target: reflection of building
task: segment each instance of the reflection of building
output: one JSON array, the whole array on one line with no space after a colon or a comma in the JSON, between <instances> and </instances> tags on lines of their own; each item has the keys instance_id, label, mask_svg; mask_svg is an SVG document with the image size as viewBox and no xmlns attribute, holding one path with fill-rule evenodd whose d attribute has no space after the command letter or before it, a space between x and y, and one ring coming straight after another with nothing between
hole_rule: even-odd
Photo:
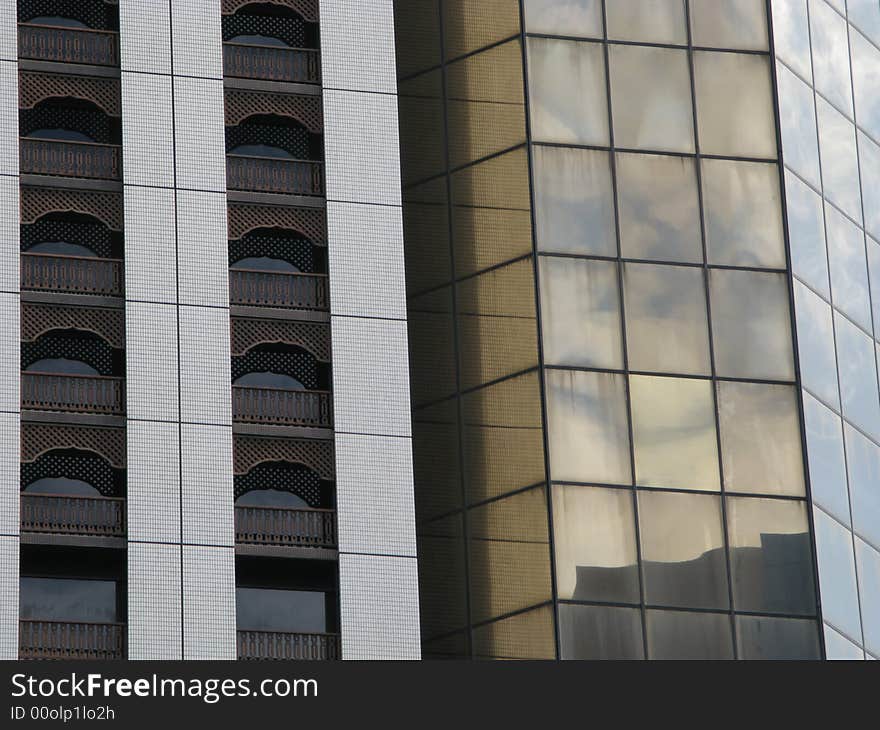
<instances>
[{"instance_id":1,"label":"reflection of building","mask_svg":"<svg viewBox=\"0 0 880 730\"><path fill-rule=\"evenodd\" d=\"M0 312L6 338L0 363L0 578L0 651L4 656L213 657L753 657L880 656L880 402L875 341L880 257L880 5L871 0L208 0L18 0L1 33L4 125L0 151L3 229Z\"/></svg>"}]
</instances>

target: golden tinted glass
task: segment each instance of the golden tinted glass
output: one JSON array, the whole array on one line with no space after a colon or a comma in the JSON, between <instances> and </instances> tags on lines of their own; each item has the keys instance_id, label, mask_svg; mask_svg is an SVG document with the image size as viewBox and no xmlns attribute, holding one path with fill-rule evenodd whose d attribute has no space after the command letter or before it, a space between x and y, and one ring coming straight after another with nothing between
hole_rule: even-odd
<instances>
[{"instance_id":1,"label":"golden tinted glass","mask_svg":"<svg viewBox=\"0 0 880 730\"><path fill-rule=\"evenodd\" d=\"M556 658L553 611L549 604L532 610L477 627L473 628L474 658L497 659L552 659Z\"/></svg>"},{"instance_id":2,"label":"golden tinted glass","mask_svg":"<svg viewBox=\"0 0 880 730\"><path fill-rule=\"evenodd\" d=\"M457 514L419 526L418 549L420 557L419 585L421 608L420 618L423 635L430 636L446 634L467 626L466 569L464 535L462 516Z\"/></svg>"},{"instance_id":3,"label":"golden tinted glass","mask_svg":"<svg viewBox=\"0 0 880 730\"><path fill-rule=\"evenodd\" d=\"M520 15L519 0L443 0L443 15L446 59L450 60L520 34Z\"/></svg>"},{"instance_id":4,"label":"golden tinted glass","mask_svg":"<svg viewBox=\"0 0 880 730\"><path fill-rule=\"evenodd\" d=\"M463 502L460 447L460 428L457 399L450 399L430 406L414 409L412 419L416 522L422 522L462 508Z\"/></svg>"}]
</instances>

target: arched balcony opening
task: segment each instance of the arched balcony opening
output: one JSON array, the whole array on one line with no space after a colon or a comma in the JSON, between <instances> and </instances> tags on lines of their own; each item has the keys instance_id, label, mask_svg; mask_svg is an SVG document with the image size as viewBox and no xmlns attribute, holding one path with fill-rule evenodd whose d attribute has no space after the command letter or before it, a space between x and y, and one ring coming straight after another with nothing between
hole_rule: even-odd
<instances>
[{"instance_id":1,"label":"arched balcony opening","mask_svg":"<svg viewBox=\"0 0 880 730\"><path fill-rule=\"evenodd\" d=\"M253 347L243 355L232 358L233 399L233 412L235 420L241 422L321 428L332 428L332 409L329 365L318 361L313 354L300 347L279 343L265 343Z\"/></svg>"},{"instance_id":2,"label":"arched balcony opening","mask_svg":"<svg viewBox=\"0 0 880 730\"><path fill-rule=\"evenodd\" d=\"M120 537L125 535L125 501L126 481L125 470L114 467L98 454L73 448L60 448L46 452L34 461L21 463L21 528L23 532Z\"/></svg>"},{"instance_id":3,"label":"arched balcony opening","mask_svg":"<svg viewBox=\"0 0 880 730\"><path fill-rule=\"evenodd\" d=\"M83 28L95 30L118 31L119 25L119 13L118 4L101 0L20 0L17 4L18 23L24 24L71 28Z\"/></svg>"},{"instance_id":4,"label":"arched balcony opening","mask_svg":"<svg viewBox=\"0 0 880 730\"><path fill-rule=\"evenodd\" d=\"M320 79L318 23L306 20L296 9L303 10L294 3L263 3L236 4L235 12L223 14L224 69L226 76L303 83L318 83Z\"/></svg>"},{"instance_id":5,"label":"arched balcony opening","mask_svg":"<svg viewBox=\"0 0 880 730\"><path fill-rule=\"evenodd\" d=\"M88 215L66 212L45 215L32 224L22 225L20 229L21 257L21 285L23 290L122 297L124 284L123 247L122 234L110 230L104 223Z\"/></svg>"},{"instance_id":6,"label":"arched balcony opening","mask_svg":"<svg viewBox=\"0 0 880 730\"><path fill-rule=\"evenodd\" d=\"M21 358L22 372L22 408L77 413L95 413L120 416L124 411L124 352L113 347L98 335L80 330L51 330L30 341L23 341Z\"/></svg>"},{"instance_id":7,"label":"arched balcony opening","mask_svg":"<svg viewBox=\"0 0 880 730\"><path fill-rule=\"evenodd\" d=\"M239 543L332 549L336 548L335 495L333 483L322 479L315 471L302 464L287 462L269 462L256 465L248 473L235 476L235 502L236 538Z\"/></svg>"}]
</instances>

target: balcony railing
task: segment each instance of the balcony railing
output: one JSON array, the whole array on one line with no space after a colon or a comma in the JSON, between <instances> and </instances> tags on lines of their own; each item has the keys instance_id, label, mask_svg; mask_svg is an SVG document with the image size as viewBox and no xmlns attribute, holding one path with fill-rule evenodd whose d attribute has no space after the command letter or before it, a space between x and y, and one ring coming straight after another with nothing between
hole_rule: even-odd
<instances>
[{"instance_id":1,"label":"balcony railing","mask_svg":"<svg viewBox=\"0 0 880 730\"><path fill-rule=\"evenodd\" d=\"M336 515L335 510L311 509L291 509L268 507L235 506L235 520L236 542L243 544L307 547L333 549L337 548Z\"/></svg>"},{"instance_id":2,"label":"balcony railing","mask_svg":"<svg viewBox=\"0 0 880 730\"><path fill-rule=\"evenodd\" d=\"M80 28L19 24L19 34L18 38L19 58L57 62L110 66L119 66L119 50L118 33L111 31Z\"/></svg>"},{"instance_id":3,"label":"balcony railing","mask_svg":"<svg viewBox=\"0 0 880 730\"><path fill-rule=\"evenodd\" d=\"M285 48L248 44L226 43L224 45L224 75L228 77L287 82L309 83L316 84L320 82L320 52L313 49Z\"/></svg>"},{"instance_id":4,"label":"balcony railing","mask_svg":"<svg viewBox=\"0 0 880 730\"><path fill-rule=\"evenodd\" d=\"M235 420L240 422L325 428L331 428L333 423L331 402L332 394L326 391L288 390L284 389L233 386L233 415Z\"/></svg>"},{"instance_id":5,"label":"balcony railing","mask_svg":"<svg viewBox=\"0 0 880 730\"><path fill-rule=\"evenodd\" d=\"M227 155L227 186L229 190L239 191L290 194L309 196L324 196L324 171L323 164L319 162L279 158L233 155Z\"/></svg>"},{"instance_id":6,"label":"balcony railing","mask_svg":"<svg viewBox=\"0 0 880 730\"><path fill-rule=\"evenodd\" d=\"M92 179L113 180L121 180L121 151L119 146L85 142L61 141L31 138L21 138L20 143L20 170L22 174L35 174Z\"/></svg>"},{"instance_id":7,"label":"balcony railing","mask_svg":"<svg viewBox=\"0 0 880 730\"><path fill-rule=\"evenodd\" d=\"M340 656L340 639L338 634L316 634L249 631L238 630L238 659L243 660L338 660Z\"/></svg>"},{"instance_id":8,"label":"balcony railing","mask_svg":"<svg viewBox=\"0 0 880 730\"><path fill-rule=\"evenodd\" d=\"M237 269L229 269L230 302L236 305L292 308L325 311L329 308L327 277L322 275Z\"/></svg>"},{"instance_id":9,"label":"balcony railing","mask_svg":"<svg viewBox=\"0 0 880 730\"><path fill-rule=\"evenodd\" d=\"M22 253L21 258L21 287L26 290L47 291L108 296L121 296L123 292L123 263L119 260L65 255L30 253Z\"/></svg>"},{"instance_id":10,"label":"balcony railing","mask_svg":"<svg viewBox=\"0 0 880 730\"><path fill-rule=\"evenodd\" d=\"M124 537L126 532L125 499L118 498L21 493L20 523L22 532L111 537Z\"/></svg>"},{"instance_id":11,"label":"balcony railing","mask_svg":"<svg viewBox=\"0 0 880 730\"><path fill-rule=\"evenodd\" d=\"M68 659L113 660L125 658L125 625L116 623L98 623L19 620L19 655L21 659Z\"/></svg>"},{"instance_id":12,"label":"balcony railing","mask_svg":"<svg viewBox=\"0 0 880 730\"><path fill-rule=\"evenodd\" d=\"M21 407L27 409L117 415L124 415L124 379L117 377L70 375L53 373L23 372L21 378Z\"/></svg>"}]
</instances>

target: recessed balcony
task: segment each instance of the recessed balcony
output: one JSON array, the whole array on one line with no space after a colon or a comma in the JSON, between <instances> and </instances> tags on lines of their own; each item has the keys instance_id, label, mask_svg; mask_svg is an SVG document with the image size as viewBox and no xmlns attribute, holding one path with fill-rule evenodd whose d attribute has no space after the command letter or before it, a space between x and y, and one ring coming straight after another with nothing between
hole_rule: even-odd
<instances>
[{"instance_id":1,"label":"recessed balcony","mask_svg":"<svg viewBox=\"0 0 880 730\"><path fill-rule=\"evenodd\" d=\"M320 162L280 158L237 155L229 154L227 158L227 188L234 191L283 194L307 196L324 196L324 165Z\"/></svg>"},{"instance_id":2,"label":"recessed balcony","mask_svg":"<svg viewBox=\"0 0 880 730\"><path fill-rule=\"evenodd\" d=\"M59 660L66 659L95 660L116 660L125 658L126 635L125 624L113 623L97 623L27 620L19 620L19 659Z\"/></svg>"},{"instance_id":3,"label":"recessed balcony","mask_svg":"<svg viewBox=\"0 0 880 730\"><path fill-rule=\"evenodd\" d=\"M51 254L23 253L21 257L21 286L23 290L95 295L117 297L122 296L124 288L123 261L116 259L105 259L93 257Z\"/></svg>"},{"instance_id":4,"label":"recessed balcony","mask_svg":"<svg viewBox=\"0 0 880 730\"><path fill-rule=\"evenodd\" d=\"M20 138L20 173L28 174L117 181L121 179L121 147L113 145L76 141L63 141L33 138Z\"/></svg>"},{"instance_id":5,"label":"recessed balcony","mask_svg":"<svg viewBox=\"0 0 880 730\"><path fill-rule=\"evenodd\" d=\"M288 48L275 46L226 42L223 49L224 75L230 77L256 80L316 84L320 83L320 52L314 49Z\"/></svg>"},{"instance_id":6,"label":"recessed balcony","mask_svg":"<svg viewBox=\"0 0 880 730\"><path fill-rule=\"evenodd\" d=\"M21 493L20 523L22 532L49 534L109 537L124 537L126 533L125 499L111 497L58 495L29 493Z\"/></svg>"},{"instance_id":7,"label":"recessed balcony","mask_svg":"<svg viewBox=\"0 0 880 730\"><path fill-rule=\"evenodd\" d=\"M58 411L72 413L91 413L109 415L123 415L125 410L124 378L94 375L74 375L28 371L21 374L21 408L27 410Z\"/></svg>"},{"instance_id":8,"label":"recessed balcony","mask_svg":"<svg viewBox=\"0 0 880 730\"><path fill-rule=\"evenodd\" d=\"M333 423L332 412L332 394L326 391L292 390L279 388L240 386L233 386L232 391L233 418L239 422L269 425L298 426L317 428L331 428Z\"/></svg>"},{"instance_id":9,"label":"recessed balcony","mask_svg":"<svg viewBox=\"0 0 880 730\"><path fill-rule=\"evenodd\" d=\"M299 509L253 506L235 506L235 522L236 542L240 544L337 549L336 515L335 510L323 509Z\"/></svg>"},{"instance_id":10,"label":"recessed balcony","mask_svg":"<svg viewBox=\"0 0 880 730\"><path fill-rule=\"evenodd\" d=\"M238 638L238 660L340 660L340 638L338 634L314 634L239 630L237 634Z\"/></svg>"},{"instance_id":11,"label":"recessed balcony","mask_svg":"<svg viewBox=\"0 0 880 730\"><path fill-rule=\"evenodd\" d=\"M119 66L119 37L117 32L103 30L31 24L18 24L18 54L20 59L104 66Z\"/></svg>"},{"instance_id":12,"label":"recessed balcony","mask_svg":"<svg viewBox=\"0 0 880 730\"><path fill-rule=\"evenodd\" d=\"M230 300L232 305L257 306L324 311L329 310L328 284L326 275L285 272L274 272L234 268L229 270Z\"/></svg>"}]
</instances>

